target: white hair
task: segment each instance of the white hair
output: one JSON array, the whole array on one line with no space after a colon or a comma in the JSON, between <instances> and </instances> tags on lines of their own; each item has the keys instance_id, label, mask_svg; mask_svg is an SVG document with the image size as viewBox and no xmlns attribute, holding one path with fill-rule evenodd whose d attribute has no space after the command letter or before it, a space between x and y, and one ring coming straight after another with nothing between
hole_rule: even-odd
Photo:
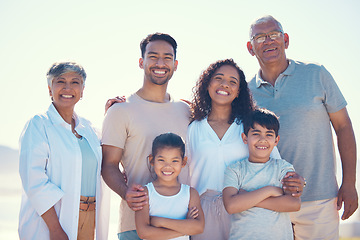
<instances>
[{"instance_id":1,"label":"white hair","mask_svg":"<svg viewBox=\"0 0 360 240\"><path fill-rule=\"evenodd\" d=\"M256 25L264 23L271 21L274 21L278 26L280 31L283 32L284 32L281 23L272 16L271 15L268 15L261 17L257 19L250 25L250 29L249 34L250 40L253 36L252 35L253 29L255 26Z\"/></svg>"},{"instance_id":2,"label":"white hair","mask_svg":"<svg viewBox=\"0 0 360 240\"><path fill-rule=\"evenodd\" d=\"M51 66L46 75L48 84L48 86L51 86L53 79L60 76L61 75L70 72L74 72L78 74L82 77L83 83L85 86L86 74L86 73L83 67L79 64L75 62L56 62Z\"/></svg>"}]
</instances>

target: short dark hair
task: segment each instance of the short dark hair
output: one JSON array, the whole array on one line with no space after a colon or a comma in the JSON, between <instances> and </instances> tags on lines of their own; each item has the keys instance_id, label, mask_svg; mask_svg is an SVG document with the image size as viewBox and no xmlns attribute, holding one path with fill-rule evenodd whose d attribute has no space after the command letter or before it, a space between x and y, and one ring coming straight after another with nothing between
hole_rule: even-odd
<instances>
[{"instance_id":1,"label":"short dark hair","mask_svg":"<svg viewBox=\"0 0 360 240\"><path fill-rule=\"evenodd\" d=\"M152 156L155 157L158 151L161 149L169 147L172 148L177 148L180 150L181 156L183 159L185 155L185 146L184 142L181 137L176 134L172 133L168 132L170 133L165 133L158 136L154 139L152 146Z\"/></svg>"},{"instance_id":2,"label":"short dark hair","mask_svg":"<svg viewBox=\"0 0 360 240\"><path fill-rule=\"evenodd\" d=\"M174 38L167 34L156 32L158 33L150 34L145 38L141 41L140 46L141 51L141 55L144 59L144 56L146 51L146 47L150 42L158 40L162 40L167 42L172 46L174 53L174 59L176 59L177 44Z\"/></svg>"},{"instance_id":3,"label":"short dark hair","mask_svg":"<svg viewBox=\"0 0 360 240\"><path fill-rule=\"evenodd\" d=\"M245 135L247 136L250 129L250 128L254 128L254 124L256 123L270 130L274 130L276 136L278 136L278 132L280 127L280 124L278 118L275 113L267 109L263 108L257 108L252 112L245 117L243 121L244 131Z\"/></svg>"}]
</instances>

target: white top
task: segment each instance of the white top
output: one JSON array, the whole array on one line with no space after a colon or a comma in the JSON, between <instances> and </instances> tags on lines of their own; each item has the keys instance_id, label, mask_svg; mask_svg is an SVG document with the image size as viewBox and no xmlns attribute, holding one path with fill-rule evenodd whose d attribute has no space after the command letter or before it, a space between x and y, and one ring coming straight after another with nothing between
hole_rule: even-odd
<instances>
[{"instance_id":1,"label":"white top","mask_svg":"<svg viewBox=\"0 0 360 240\"><path fill-rule=\"evenodd\" d=\"M174 219L186 219L190 198L190 186L181 183L181 189L177 194L170 196L165 196L158 193L155 188L152 182L151 182L146 185L148 190L149 202L149 215L154 216L167 218ZM182 237L172 238L173 239L180 240L185 239L183 240L188 240L190 236L180 236Z\"/></svg>"},{"instance_id":2,"label":"white top","mask_svg":"<svg viewBox=\"0 0 360 240\"><path fill-rule=\"evenodd\" d=\"M205 118L204 120L192 122L188 128L186 144L187 144L187 151L190 181L190 186L194 187L199 193L200 195L208 190L213 190L221 192L223 188L224 173L227 166L238 160L248 157L248 146L242 142L241 134L243 131L243 123L239 125L234 121L228 129L221 140L218 137ZM276 147L272 153L272 157L280 158L280 155Z\"/></svg>"},{"instance_id":3,"label":"white top","mask_svg":"<svg viewBox=\"0 0 360 240\"><path fill-rule=\"evenodd\" d=\"M20 155L19 170L24 191L22 198L19 221L19 235L20 239L49 239L48 227L40 216L53 206L59 218L60 223L70 240L76 240L77 237L81 182L82 160L81 151L77 139L71 130L71 125L65 122L56 110L52 103L46 114L35 116L27 123L20 138ZM101 180L100 174L102 157L100 143L98 138L88 121L75 115L76 126L75 130L87 140L93 151L98 162L96 184L96 239L107 239L109 212L109 197L107 188Z\"/></svg>"},{"instance_id":4,"label":"white top","mask_svg":"<svg viewBox=\"0 0 360 240\"><path fill-rule=\"evenodd\" d=\"M231 227L229 240L248 239L259 239L282 240L288 240L293 239L293 234L292 227L289 215L287 212L279 212L257 207L253 207L240 213L231 214ZM285 160L270 158L270 160L265 163L256 163L250 162L246 159L236 162L228 167L226 170L224 182L224 188L229 187L233 187L237 189L243 189L247 191L253 191L268 186L282 187L281 181L287 172L295 171L292 165Z\"/></svg>"}]
</instances>

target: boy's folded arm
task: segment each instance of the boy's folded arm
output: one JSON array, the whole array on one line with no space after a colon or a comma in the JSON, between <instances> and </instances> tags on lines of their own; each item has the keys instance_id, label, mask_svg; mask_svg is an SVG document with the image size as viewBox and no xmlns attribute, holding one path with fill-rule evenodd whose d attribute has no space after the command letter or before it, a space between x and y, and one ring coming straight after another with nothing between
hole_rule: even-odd
<instances>
[{"instance_id":1,"label":"boy's folded arm","mask_svg":"<svg viewBox=\"0 0 360 240\"><path fill-rule=\"evenodd\" d=\"M229 214L238 213L249 209L255 206L262 201L272 196L278 196L282 194L282 189L277 187L271 186L266 186L259 189L250 192L244 191L240 191L233 187L227 187L223 189L223 199L225 208Z\"/></svg>"},{"instance_id":2,"label":"boy's folded arm","mask_svg":"<svg viewBox=\"0 0 360 240\"><path fill-rule=\"evenodd\" d=\"M267 198L255 205L258 207L268 209L273 211L282 212L294 212L300 210L301 205L301 201L299 197L294 197L290 195L282 195L280 196Z\"/></svg>"}]
</instances>

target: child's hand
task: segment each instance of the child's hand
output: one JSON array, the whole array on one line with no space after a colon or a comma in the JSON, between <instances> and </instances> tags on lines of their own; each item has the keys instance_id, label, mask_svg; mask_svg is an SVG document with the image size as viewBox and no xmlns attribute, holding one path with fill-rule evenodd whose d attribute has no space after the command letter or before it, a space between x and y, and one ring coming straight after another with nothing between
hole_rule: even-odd
<instances>
[{"instance_id":1,"label":"child's hand","mask_svg":"<svg viewBox=\"0 0 360 240\"><path fill-rule=\"evenodd\" d=\"M195 206L190 209L189 210L187 214L187 217L185 218L190 219L196 219L198 217L198 213L199 211Z\"/></svg>"}]
</instances>

